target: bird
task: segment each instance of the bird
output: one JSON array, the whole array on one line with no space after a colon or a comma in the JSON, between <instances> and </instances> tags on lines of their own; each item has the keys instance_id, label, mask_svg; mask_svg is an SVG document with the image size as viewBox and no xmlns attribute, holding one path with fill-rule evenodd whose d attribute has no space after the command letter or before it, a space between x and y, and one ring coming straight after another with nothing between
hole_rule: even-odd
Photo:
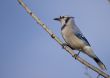
<instances>
[{"instance_id":1,"label":"bird","mask_svg":"<svg viewBox=\"0 0 110 78\"><path fill-rule=\"evenodd\" d=\"M102 70L106 70L106 66L104 64L96 55L93 51L93 49L92 49L90 44L79 28L76 24L74 18L75 17L69 16L68 16L64 15L66 16L61 16L57 18L54 18L54 20L59 21L61 24L61 33L63 38L66 43L66 45L67 45L73 50L78 50L79 51L78 55L80 52L84 52L82 53L86 54L94 60ZM65 46L65 43L64 44Z\"/></svg>"}]
</instances>

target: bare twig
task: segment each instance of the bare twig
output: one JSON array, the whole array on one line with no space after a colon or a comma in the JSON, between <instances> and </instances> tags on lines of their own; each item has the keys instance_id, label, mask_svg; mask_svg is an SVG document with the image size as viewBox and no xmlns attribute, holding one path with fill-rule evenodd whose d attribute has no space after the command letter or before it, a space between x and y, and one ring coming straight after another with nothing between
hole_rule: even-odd
<instances>
[{"instance_id":1,"label":"bare twig","mask_svg":"<svg viewBox=\"0 0 110 78\"><path fill-rule=\"evenodd\" d=\"M40 20L37 16L33 13L32 12L22 0L18 0L18 1L27 12L29 14L30 14L31 17L44 29L52 38L62 46L63 43L62 42L49 28ZM110 76L109 75L98 68L92 65L80 57L78 56L77 55L76 59L80 62L86 66L99 74L105 78L110 78ZM75 59L75 54L76 55L72 49L70 47L66 46L64 48L67 52L71 54L73 58L74 57Z\"/></svg>"}]
</instances>

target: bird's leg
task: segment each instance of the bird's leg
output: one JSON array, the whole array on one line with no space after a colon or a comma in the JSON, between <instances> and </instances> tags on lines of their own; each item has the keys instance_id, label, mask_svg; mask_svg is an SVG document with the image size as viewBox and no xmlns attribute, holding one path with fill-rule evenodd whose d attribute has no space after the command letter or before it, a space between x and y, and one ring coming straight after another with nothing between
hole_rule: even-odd
<instances>
[{"instance_id":1,"label":"bird's leg","mask_svg":"<svg viewBox=\"0 0 110 78\"><path fill-rule=\"evenodd\" d=\"M76 54L74 54L74 59L75 57L75 60L80 53L80 49L79 52Z\"/></svg>"},{"instance_id":2,"label":"bird's leg","mask_svg":"<svg viewBox=\"0 0 110 78\"><path fill-rule=\"evenodd\" d=\"M67 43L63 43L62 46L63 49L66 48L64 47L69 45Z\"/></svg>"},{"instance_id":3,"label":"bird's leg","mask_svg":"<svg viewBox=\"0 0 110 78\"><path fill-rule=\"evenodd\" d=\"M67 43L63 43L62 46L63 50L65 47L66 46L67 46L71 48L73 50L75 49L73 48L69 45Z\"/></svg>"},{"instance_id":4,"label":"bird's leg","mask_svg":"<svg viewBox=\"0 0 110 78\"><path fill-rule=\"evenodd\" d=\"M73 50L75 49L73 48L66 43L64 43L63 42L62 47L64 50L65 46L67 46L71 48ZM76 55L75 53L73 57L76 59L78 55L79 55L81 50L79 50L79 51Z\"/></svg>"}]
</instances>

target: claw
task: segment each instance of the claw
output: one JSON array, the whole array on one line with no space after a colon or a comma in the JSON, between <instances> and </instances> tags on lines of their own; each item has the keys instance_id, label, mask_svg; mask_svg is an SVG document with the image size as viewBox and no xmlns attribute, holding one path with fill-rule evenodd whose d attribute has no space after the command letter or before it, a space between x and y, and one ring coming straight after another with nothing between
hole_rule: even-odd
<instances>
[{"instance_id":1,"label":"claw","mask_svg":"<svg viewBox=\"0 0 110 78\"><path fill-rule=\"evenodd\" d=\"M73 57L76 59L78 55L76 54L75 53Z\"/></svg>"},{"instance_id":2,"label":"claw","mask_svg":"<svg viewBox=\"0 0 110 78\"><path fill-rule=\"evenodd\" d=\"M68 46L68 44L64 43L63 42L62 47L64 50L65 46Z\"/></svg>"},{"instance_id":3,"label":"claw","mask_svg":"<svg viewBox=\"0 0 110 78\"><path fill-rule=\"evenodd\" d=\"M77 55L76 53L74 56L75 60L80 53L80 50Z\"/></svg>"}]
</instances>

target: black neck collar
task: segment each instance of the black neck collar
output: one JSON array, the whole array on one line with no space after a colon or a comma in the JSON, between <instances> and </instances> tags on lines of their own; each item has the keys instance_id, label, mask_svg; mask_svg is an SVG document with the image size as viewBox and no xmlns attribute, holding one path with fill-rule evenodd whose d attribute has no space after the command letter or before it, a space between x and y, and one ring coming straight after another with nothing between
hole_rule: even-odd
<instances>
[{"instance_id":1,"label":"black neck collar","mask_svg":"<svg viewBox=\"0 0 110 78\"><path fill-rule=\"evenodd\" d=\"M70 18L68 18L65 20L65 23L61 28L62 31L66 26Z\"/></svg>"}]
</instances>

